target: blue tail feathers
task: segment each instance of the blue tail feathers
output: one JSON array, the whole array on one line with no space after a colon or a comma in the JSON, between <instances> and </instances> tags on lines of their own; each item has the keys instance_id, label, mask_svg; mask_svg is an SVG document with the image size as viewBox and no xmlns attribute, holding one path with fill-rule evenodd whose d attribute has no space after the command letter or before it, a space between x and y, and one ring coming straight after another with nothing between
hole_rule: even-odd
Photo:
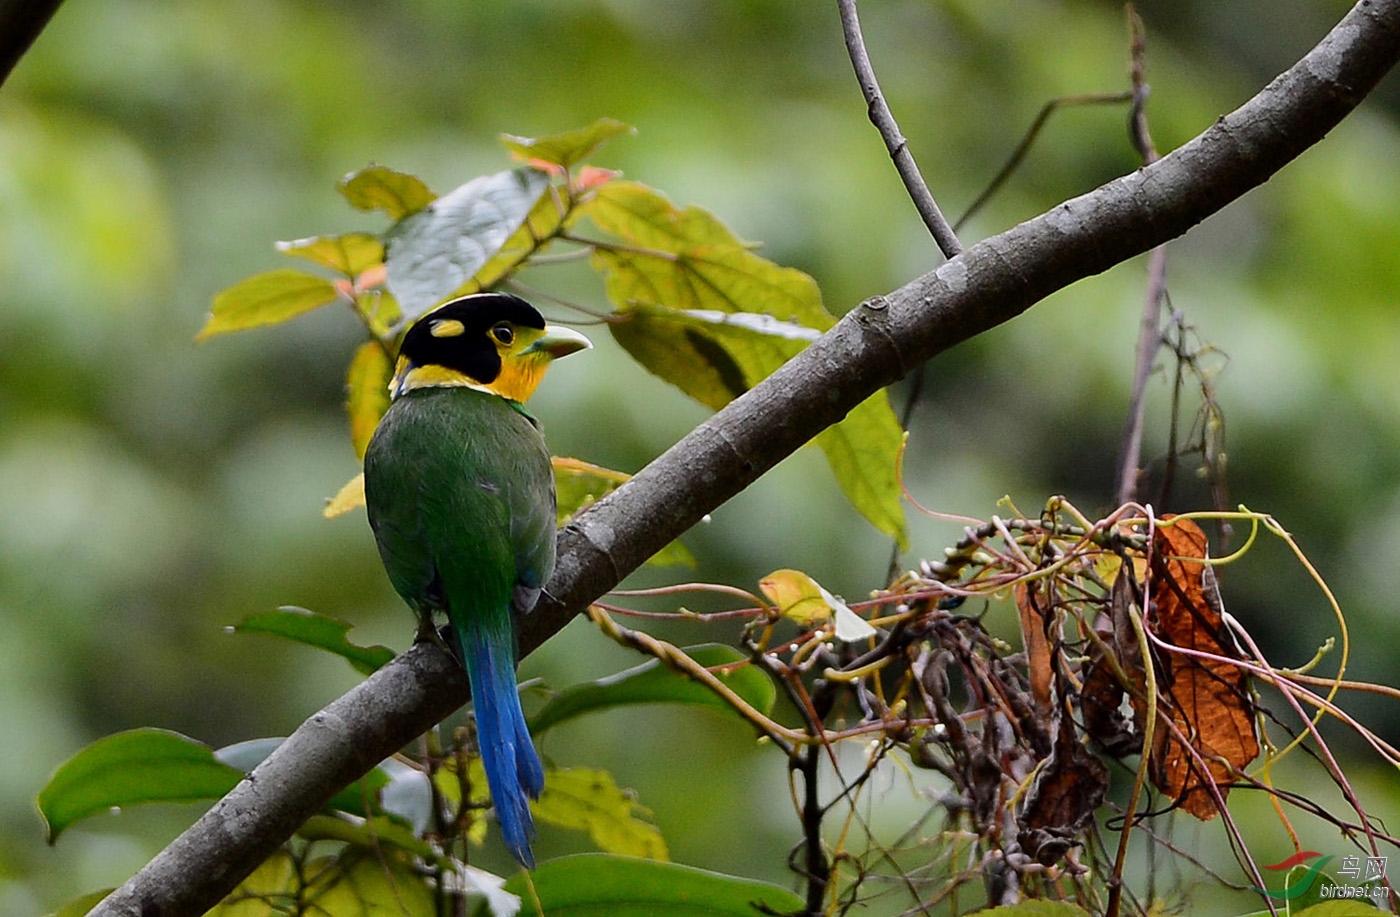
<instances>
[{"instance_id":1,"label":"blue tail feathers","mask_svg":"<svg viewBox=\"0 0 1400 917\"><path fill-rule=\"evenodd\" d=\"M456 627L469 677L477 726L478 741L494 806L506 845L516 860L529 869L535 868L530 844L536 834L528 799L538 798L544 784L543 768L527 729L517 690L514 660L514 636L509 627L498 629L476 626Z\"/></svg>"}]
</instances>

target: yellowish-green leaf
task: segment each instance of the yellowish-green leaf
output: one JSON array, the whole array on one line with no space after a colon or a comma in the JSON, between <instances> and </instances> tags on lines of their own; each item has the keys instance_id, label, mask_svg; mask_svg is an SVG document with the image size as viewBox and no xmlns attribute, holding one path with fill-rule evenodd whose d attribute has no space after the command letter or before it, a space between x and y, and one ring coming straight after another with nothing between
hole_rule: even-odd
<instances>
[{"instance_id":1,"label":"yellowish-green leaf","mask_svg":"<svg viewBox=\"0 0 1400 917\"><path fill-rule=\"evenodd\" d=\"M573 458L554 457L552 461L556 486L558 523L562 525L578 513L628 480L631 475ZM695 558L679 540L672 542L648 559L647 564L653 566L685 566L693 568L696 564Z\"/></svg>"},{"instance_id":2,"label":"yellowish-green leaf","mask_svg":"<svg viewBox=\"0 0 1400 917\"><path fill-rule=\"evenodd\" d=\"M794 621L804 627L812 627L826 622L830 618L832 609L824 599L817 583L804 572L792 569L780 569L759 580L760 589L782 616Z\"/></svg>"},{"instance_id":3,"label":"yellowish-green leaf","mask_svg":"<svg viewBox=\"0 0 1400 917\"><path fill-rule=\"evenodd\" d=\"M781 569L760 580L759 588L784 616L804 627L812 627L833 619L836 638L848 642L871 638L877 633L873 627L806 573L791 569Z\"/></svg>"},{"instance_id":4,"label":"yellowish-green leaf","mask_svg":"<svg viewBox=\"0 0 1400 917\"><path fill-rule=\"evenodd\" d=\"M352 279L370 268L383 264L385 248L378 238L369 234L356 232L335 236L318 236L292 241L281 241L276 243L277 250L290 256L304 258Z\"/></svg>"},{"instance_id":5,"label":"yellowish-green leaf","mask_svg":"<svg viewBox=\"0 0 1400 917\"><path fill-rule=\"evenodd\" d=\"M713 410L718 410L750 388L752 383L740 360L745 354L736 354L716 341L707 328L703 330L685 319L686 312L640 301L621 310L624 317L610 324L609 329L616 341L642 366L655 375L679 388L688 395ZM761 359L761 354L750 352L749 356Z\"/></svg>"},{"instance_id":6,"label":"yellowish-green leaf","mask_svg":"<svg viewBox=\"0 0 1400 917\"><path fill-rule=\"evenodd\" d=\"M615 339L647 369L716 411L752 387L808 345L819 332L766 316L705 310L683 310L639 301L620 310L625 318L608 326Z\"/></svg>"},{"instance_id":7,"label":"yellowish-green leaf","mask_svg":"<svg viewBox=\"0 0 1400 917\"><path fill-rule=\"evenodd\" d=\"M292 856L285 850L278 849L217 906L208 912L209 917L276 917L286 912L282 906L290 898L294 898L300 887L297 866Z\"/></svg>"},{"instance_id":8,"label":"yellowish-green leaf","mask_svg":"<svg viewBox=\"0 0 1400 917\"><path fill-rule=\"evenodd\" d=\"M469 797L472 810L472 821L466 835L471 843L480 846L485 840L489 823L482 815L491 800L483 762L479 756L469 758L466 785L469 789ZM463 783L458 774L458 758L447 758L431 777L439 795L452 811L461 809Z\"/></svg>"},{"instance_id":9,"label":"yellowish-green leaf","mask_svg":"<svg viewBox=\"0 0 1400 917\"><path fill-rule=\"evenodd\" d=\"M202 340L214 335L279 323L336 300L338 293L332 281L296 269L284 268L254 275L214 295L210 317L195 339Z\"/></svg>"},{"instance_id":10,"label":"yellowish-green leaf","mask_svg":"<svg viewBox=\"0 0 1400 917\"><path fill-rule=\"evenodd\" d=\"M436 196L418 177L378 165L372 165L347 175L338 182L338 188L352 206L364 211L381 210L394 220L400 220L422 209L435 200Z\"/></svg>"},{"instance_id":11,"label":"yellowish-green leaf","mask_svg":"<svg viewBox=\"0 0 1400 917\"><path fill-rule=\"evenodd\" d=\"M619 134L636 132L632 126L611 118L602 118L585 127L542 138L529 138L507 134L502 135L501 140L510 151L523 160L536 160L550 163L567 168L587 158L603 143Z\"/></svg>"},{"instance_id":12,"label":"yellowish-green leaf","mask_svg":"<svg viewBox=\"0 0 1400 917\"><path fill-rule=\"evenodd\" d=\"M548 771L543 794L531 808L539 821L571 829L587 831L595 844L604 852L662 860L669 859L665 840L649 820L651 813L618 787L609 772L582 768L568 768Z\"/></svg>"},{"instance_id":13,"label":"yellowish-green leaf","mask_svg":"<svg viewBox=\"0 0 1400 917\"><path fill-rule=\"evenodd\" d=\"M347 482L334 497L329 499L326 506L323 510L323 516L327 519L333 519L365 504L364 480L363 473L359 473Z\"/></svg>"},{"instance_id":14,"label":"yellowish-green leaf","mask_svg":"<svg viewBox=\"0 0 1400 917\"><path fill-rule=\"evenodd\" d=\"M436 917L434 895L426 880L414 867L413 861L386 848L367 850L356 847L348 847L337 856L318 859L304 865L306 914L349 915L356 917Z\"/></svg>"},{"instance_id":15,"label":"yellowish-green leaf","mask_svg":"<svg viewBox=\"0 0 1400 917\"><path fill-rule=\"evenodd\" d=\"M607 275L608 296L621 308L637 302L656 303L675 309L762 313L784 321L825 332L836 320L823 308L819 289L811 277L796 269L783 267L757 255L713 215L697 207L679 209L657 191L636 182L612 181L602 186L581 208L601 229L627 242L627 251L598 249L594 264Z\"/></svg>"},{"instance_id":16,"label":"yellowish-green leaf","mask_svg":"<svg viewBox=\"0 0 1400 917\"><path fill-rule=\"evenodd\" d=\"M881 389L851 411L842 421L819 434L814 441L824 453L847 499L878 530L894 538L902 551L908 547L908 537L897 467L903 432L885 391Z\"/></svg>"},{"instance_id":17,"label":"yellowish-green leaf","mask_svg":"<svg viewBox=\"0 0 1400 917\"><path fill-rule=\"evenodd\" d=\"M627 248L596 250L593 263L605 273L609 295L626 319L608 326L617 341L643 366L716 411L777 369L835 322L822 306L819 289L807 274L769 262L748 249L712 215L697 208L678 209L657 192L639 183L611 182L584 206L597 226L626 240ZM844 421L816 438L848 499L877 529L894 537L903 549L908 541L895 467L902 433L885 394L879 393L856 408Z\"/></svg>"},{"instance_id":18,"label":"yellowish-green leaf","mask_svg":"<svg viewBox=\"0 0 1400 917\"><path fill-rule=\"evenodd\" d=\"M347 395L346 407L352 442L357 458L363 459L371 438L390 401L388 386L393 374L393 367L388 355L377 342L371 341L360 345L352 359L347 375L346 389Z\"/></svg>"}]
</instances>

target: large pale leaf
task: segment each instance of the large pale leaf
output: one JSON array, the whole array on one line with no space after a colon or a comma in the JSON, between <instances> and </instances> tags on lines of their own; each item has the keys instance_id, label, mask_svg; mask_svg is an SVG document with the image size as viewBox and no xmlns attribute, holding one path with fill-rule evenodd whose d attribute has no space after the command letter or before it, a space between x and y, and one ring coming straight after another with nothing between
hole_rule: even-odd
<instances>
[{"instance_id":1,"label":"large pale leaf","mask_svg":"<svg viewBox=\"0 0 1400 917\"><path fill-rule=\"evenodd\" d=\"M217 760L208 746L174 732L147 727L114 734L90 744L61 765L38 796L38 807L46 823L50 843L75 822L122 806L153 802L183 802L221 798L244 777L239 770Z\"/></svg>"},{"instance_id":2,"label":"large pale leaf","mask_svg":"<svg viewBox=\"0 0 1400 917\"><path fill-rule=\"evenodd\" d=\"M584 714L627 705L658 703L674 703L704 706L730 713L734 712L730 704L706 686L683 675L653 659L631 668L595 681L573 686L559 693L530 720L530 732L537 735L562 722ZM771 710L777 690L764 673L749 664L715 672L720 681L756 709L765 713ZM733 647L718 643L686 648L686 653L700 665L711 668L745 662L746 657Z\"/></svg>"},{"instance_id":3,"label":"large pale leaf","mask_svg":"<svg viewBox=\"0 0 1400 917\"><path fill-rule=\"evenodd\" d=\"M656 826L650 822L651 812L637 803L633 797L619 788L609 772L585 768L568 768L548 771L544 792L530 808L539 821L574 830L586 831L597 847L605 852L661 860L669 859L666 844Z\"/></svg>"},{"instance_id":4,"label":"large pale leaf","mask_svg":"<svg viewBox=\"0 0 1400 917\"><path fill-rule=\"evenodd\" d=\"M602 118L585 127L541 138L528 138L504 133L501 139L508 149L521 159L542 161L568 168L586 159L603 143L619 134L635 132L632 126L611 118Z\"/></svg>"},{"instance_id":5,"label":"large pale leaf","mask_svg":"<svg viewBox=\"0 0 1400 917\"><path fill-rule=\"evenodd\" d=\"M284 268L254 275L216 294L212 301L211 313L195 340L202 340L214 335L279 323L337 300L338 293L332 281L296 269Z\"/></svg>"},{"instance_id":6,"label":"large pale leaf","mask_svg":"<svg viewBox=\"0 0 1400 917\"><path fill-rule=\"evenodd\" d=\"M346 406L352 442L357 458L363 459L371 438L380 420L389 407L390 399L388 386L393 374L393 364L382 346L376 340L361 344L353 357L347 373L346 388Z\"/></svg>"},{"instance_id":7,"label":"large pale leaf","mask_svg":"<svg viewBox=\"0 0 1400 917\"><path fill-rule=\"evenodd\" d=\"M378 165L372 165L342 177L337 187L352 206L364 211L381 210L394 220L400 220L424 208L435 199L434 193L417 177Z\"/></svg>"},{"instance_id":8,"label":"large pale leaf","mask_svg":"<svg viewBox=\"0 0 1400 917\"><path fill-rule=\"evenodd\" d=\"M796 894L779 886L675 864L604 854L584 854L555 859L543 864L529 875L534 894L527 889L526 879L520 874L507 881L504 889L523 897L522 917L541 914L535 905L535 896L547 917L652 917L665 914L669 917L754 917L759 914L802 913L806 903Z\"/></svg>"},{"instance_id":9,"label":"large pale leaf","mask_svg":"<svg viewBox=\"0 0 1400 917\"><path fill-rule=\"evenodd\" d=\"M560 230L577 221L577 212L564 212L554 194L544 194L537 201L526 218L490 258L486 260L471 278L451 292L454 297L491 289L505 280L525 263L526 259L542 250Z\"/></svg>"},{"instance_id":10,"label":"large pale leaf","mask_svg":"<svg viewBox=\"0 0 1400 917\"><path fill-rule=\"evenodd\" d=\"M533 168L519 168L476 178L400 221L387 235L387 283L408 321L413 321L468 282L520 227L549 186L548 175Z\"/></svg>"},{"instance_id":11,"label":"large pale leaf","mask_svg":"<svg viewBox=\"0 0 1400 917\"><path fill-rule=\"evenodd\" d=\"M377 237L359 232L335 236L318 236L292 241L276 242L277 250L287 255L306 259L352 279L370 268L383 264L384 246Z\"/></svg>"}]
</instances>

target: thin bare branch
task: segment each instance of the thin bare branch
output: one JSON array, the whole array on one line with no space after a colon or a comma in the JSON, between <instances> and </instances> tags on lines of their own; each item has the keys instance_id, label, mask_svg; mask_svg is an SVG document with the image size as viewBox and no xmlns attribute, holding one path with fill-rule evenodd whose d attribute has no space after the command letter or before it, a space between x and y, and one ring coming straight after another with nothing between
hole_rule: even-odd
<instances>
[{"instance_id":1,"label":"thin bare branch","mask_svg":"<svg viewBox=\"0 0 1400 917\"><path fill-rule=\"evenodd\" d=\"M1132 391L1120 452L1117 499L1121 505L1137 498L1143 432L1145 419L1145 390L1156 356L1162 344L1161 310L1166 294L1167 249L1164 243L1151 252L1138 342ZM1130 136L1145 165L1151 165L1160 158L1150 135L1145 109L1150 90L1145 80L1145 33L1143 24L1131 2L1126 8L1131 35L1131 89L1132 110L1129 122Z\"/></svg>"},{"instance_id":2,"label":"thin bare branch","mask_svg":"<svg viewBox=\"0 0 1400 917\"><path fill-rule=\"evenodd\" d=\"M865 46L860 27L855 0L838 0L842 27L848 52L867 104L869 117L879 132L913 203L944 256L950 259L956 257L963 249L953 229L947 222L925 182L903 135L883 96Z\"/></svg>"}]
</instances>

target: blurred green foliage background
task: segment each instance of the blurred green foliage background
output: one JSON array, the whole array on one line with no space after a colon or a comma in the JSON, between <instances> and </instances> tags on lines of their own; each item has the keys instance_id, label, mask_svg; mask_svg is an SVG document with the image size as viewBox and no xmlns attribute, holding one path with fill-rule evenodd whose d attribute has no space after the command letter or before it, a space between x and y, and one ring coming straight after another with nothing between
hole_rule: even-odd
<instances>
[{"instance_id":1,"label":"blurred green foliage background","mask_svg":"<svg viewBox=\"0 0 1400 917\"><path fill-rule=\"evenodd\" d=\"M32 800L55 766L96 737L143 724L173 728L214 745L285 733L356 680L347 666L309 651L223 631L252 612L291 603L354 621L357 640L406 647L414 624L385 581L362 512L326 522L322 504L356 469L341 410L343 371L360 332L352 317L328 309L283 327L192 344L213 292L279 263L272 241L381 225L343 205L334 180L374 160L421 176L438 192L508 164L498 133L548 134L610 115L638 126L595 161L716 213L771 258L814 274L835 313L937 266L938 258L868 121L845 54L834 5L803 2L522 2L254 0L249 3L69 0L0 94L0 913L40 913L81 892L123 881L192 817L175 807L88 821L47 849ZM1318 148L1170 249L1171 301L1230 361L1216 383L1227 420L1231 499L1278 516L1338 592L1356 638L1352 677L1399 682L1400 584L1400 82L1395 77ZM908 487L926 506L983 517L1008 492L1027 513L1062 492L1090 514L1109 509L1145 273L1141 259L1062 292L1020 319L934 361L908 449ZM956 216L994 173L1042 104L1055 95L1126 89L1127 33L1119 4L1038 0L870 0L861 7L867 40L889 101L945 211ZM797 839L782 760L738 723L701 711L666 709L600 716L553 732L541 750L558 761L608 767L652 809L677 861L788 883L786 849ZM1167 152L1244 100L1324 34L1346 3L1144 0L1153 136ZM851 598L881 585L890 547L844 503L819 454L803 452L687 537L700 569L644 571L640 584L696 578L748 586L776 567L799 567ZM534 403L555 452L634 471L704 417L705 411L644 374L598 331L599 350L557 366ZM1118 107L1059 114L1011 183L962 234L969 241L991 234L1138 166ZM1301 664L1336 626L1319 594L1281 545L1265 544L1224 574L1225 601L1281 665ZM522 672L561 686L636 662L578 621L525 663ZM554 294L601 307L601 284L581 265L531 277ZM956 527L913 517L911 562L957 539ZM1354 708L1393 740L1400 737L1400 708L1358 700ZM1166 440L1166 387L1157 385L1149 415L1149 454ZM1370 784L1383 812L1400 802L1393 772ZM1259 822L1260 857L1286 846L1276 823ZM545 834L541 856L577 848L578 839ZM1172 509L1206 508L1205 489L1193 484ZM724 635L697 626L667 633L689 643ZM893 836L920 810L882 814ZM1307 840L1319 851L1341 847L1335 832Z\"/></svg>"}]
</instances>

